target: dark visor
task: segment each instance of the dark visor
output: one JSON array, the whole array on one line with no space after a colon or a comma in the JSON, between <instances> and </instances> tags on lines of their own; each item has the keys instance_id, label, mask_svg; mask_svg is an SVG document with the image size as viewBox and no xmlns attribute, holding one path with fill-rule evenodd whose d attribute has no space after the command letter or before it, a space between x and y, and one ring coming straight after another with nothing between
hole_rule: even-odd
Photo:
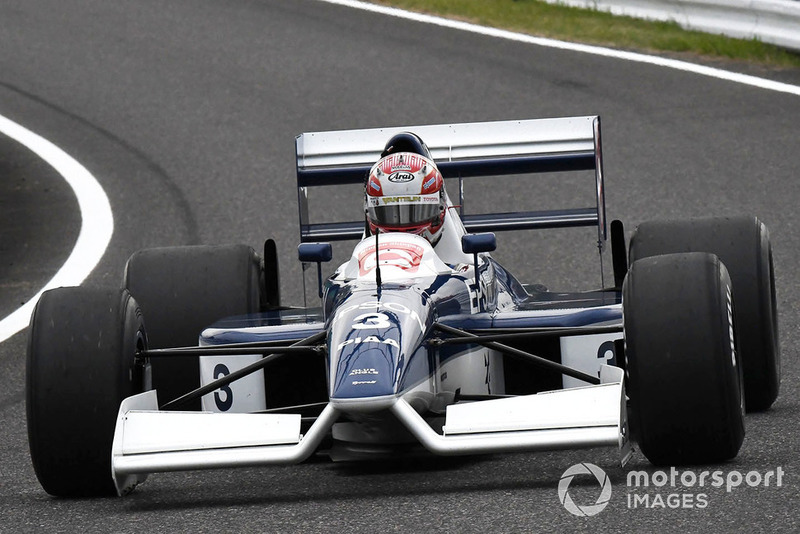
<instances>
[{"instance_id":1,"label":"dark visor","mask_svg":"<svg viewBox=\"0 0 800 534\"><path fill-rule=\"evenodd\" d=\"M431 221L437 217L439 213L439 203L426 203L424 204L398 204L370 207L367 208L367 217L375 224L381 226L393 226L400 227L417 225Z\"/></svg>"}]
</instances>

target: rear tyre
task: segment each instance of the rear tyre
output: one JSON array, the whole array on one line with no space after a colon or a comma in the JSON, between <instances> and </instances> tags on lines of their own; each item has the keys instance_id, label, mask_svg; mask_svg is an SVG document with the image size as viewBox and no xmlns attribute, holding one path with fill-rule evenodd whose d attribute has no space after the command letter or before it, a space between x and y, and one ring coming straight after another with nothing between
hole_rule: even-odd
<instances>
[{"instance_id":1,"label":"rear tyre","mask_svg":"<svg viewBox=\"0 0 800 534\"><path fill-rule=\"evenodd\" d=\"M202 330L223 317L260 312L262 289L261 259L248 245L194 246L145 249L133 254L126 265L124 285L136 299L148 320L148 340L150 348L161 348L197 345ZM174 399L200 386L199 364L196 356L152 360L153 384L161 404ZM184 405L179 408L200 410L200 399Z\"/></svg>"},{"instance_id":2,"label":"rear tyre","mask_svg":"<svg viewBox=\"0 0 800 534\"><path fill-rule=\"evenodd\" d=\"M135 352L146 348L146 337L141 311L127 290L102 290L80 287L54 289L44 293L34 309L29 329L26 377L26 405L29 445L34 470L45 491L51 495L64 497L116 495L111 473L111 454L113 437L120 401L145 389L143 367L135 362Z\"/></svg>"},{"instance_id":3,"label":"rear tyre","mask_svg":"<svg viewBox=\"0 0 800 534\"><path fill-rule=\"evenodd\" d=\"M744 404L741 387L742 376L736 353L730 277L725 267L716 256L704 252L656 256L634 261L623 285L623 312L627 384L632 406L631 421L643 454L654 464L673 465L721 462L736 456L744 438Z\"/></svg>"},{"instance_id":4,"label":"rear tyre","mask_svg":"<svg viewBox=\"0 0 800 534\"><path fill-rule=\"evenodd\" d=\"M679 252L705 252L716 254L725 265L730 275L736 300L735 320L739 336L739 349L743 366L745 399L747 411L762 411L768 409L778 397L781 376L776 297L771 244L767 227L755 217L744 217L699 219L683 221L656 221L640 224L630 242L630 263L646 257Z\"/></svg>"}]
</instances>

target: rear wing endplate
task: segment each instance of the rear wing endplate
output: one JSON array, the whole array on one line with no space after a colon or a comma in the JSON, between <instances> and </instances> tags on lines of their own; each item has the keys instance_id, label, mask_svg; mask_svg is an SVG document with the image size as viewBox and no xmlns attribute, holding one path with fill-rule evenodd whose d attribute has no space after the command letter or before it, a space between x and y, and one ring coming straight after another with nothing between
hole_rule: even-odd
<instances>
[{"instance_id":1,"label":"rear wing endplate","mask_svg":"<svg viewBox=\"0 0 800 534\"><path fill-rule=\"evenodd\" d=\"M584 226L598 226L598 243L601 249L607 237L602 162L600 120L598 116L581 117L417 126L305 133L296 138L297 179L301 242L353 239L361 238L365 221L310 223L308 209L308 192L311 187L347 184L363 184L370 168L378 160L386 142L394 135L401 132L413 132L424 140L444 177L462 179L468 177L595 170L596 205L586 208L472 215L460 213L467 231L474 232ZM459 186L459 204L463 205L463 188Z\"/></svg>"}]
</instances>

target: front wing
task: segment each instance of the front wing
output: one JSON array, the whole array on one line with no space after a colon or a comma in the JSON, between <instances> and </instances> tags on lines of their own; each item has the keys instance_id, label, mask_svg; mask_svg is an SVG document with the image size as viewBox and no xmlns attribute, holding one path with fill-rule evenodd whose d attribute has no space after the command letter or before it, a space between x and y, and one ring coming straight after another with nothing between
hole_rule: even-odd
<instances>
[{"instance_id":1,"label":"front wing","mask_svg":"<svg viewBox=\"0 0 800 534\"><path fill-rule=\"evenodd\" d=\"M130 491L150 473L158 472L299 463L312 455L341 414L349 409L345 404L329 403L306 433L301 435L301 416L280 414L232 414L159 411L156 391L150 391L124 399L120 407L112 449L112 474L120 496ZM461 455L518 451L528 451L607 446L618 448L622 465L629 459L630 449L623 370L612 366L603 366L599 385L506 398L451 405L447 409L443 433L438 433L401 397L387 399L385 406L428 451L441 455Z\"/></svg>"}]
</instances>

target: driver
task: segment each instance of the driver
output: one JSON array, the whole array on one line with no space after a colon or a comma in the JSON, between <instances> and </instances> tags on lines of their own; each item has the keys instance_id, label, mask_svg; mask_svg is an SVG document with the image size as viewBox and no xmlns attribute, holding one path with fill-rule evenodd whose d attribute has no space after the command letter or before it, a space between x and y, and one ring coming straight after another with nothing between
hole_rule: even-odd
<instances>
[{"instance_id":1,"label":"driver","mask_svg":"<svg viewBox=\"0 0 800 534\"><path fill-rule=\"evenodd\" d=\"M447 209L443 178L424 143L417 135L410 133L400 133L390 139L381 155L381 159L372 167L366 180L365 211L369 231L373 236L377 232L405 232L422 236L435 246L441 237Z\"/></svg>"}]
</instances>

